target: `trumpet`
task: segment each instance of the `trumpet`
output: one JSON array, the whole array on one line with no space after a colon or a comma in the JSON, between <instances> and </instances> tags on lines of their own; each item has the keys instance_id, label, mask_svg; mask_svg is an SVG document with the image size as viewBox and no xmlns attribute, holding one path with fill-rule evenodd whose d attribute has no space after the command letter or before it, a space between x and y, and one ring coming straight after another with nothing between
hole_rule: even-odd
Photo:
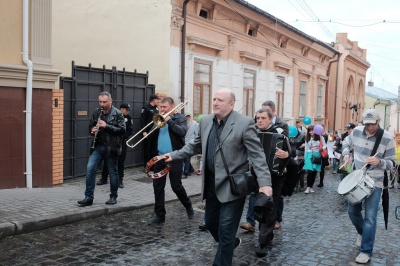
<instances>
[{"instance_id":1,"label":"trumpet","mask_svg":"<svg viewBox=\"0 0 400 266\"><path fill-rule=\"evenodd\" d=\"M91 149L93 150L95 149L95 145L97 136L99 129L99 128L98 124L101 119L101 115L103 114L103 108L100 108L99 110L99 114L97 122L95 127L96 127L97 130L96 131L94 135L94 139L93 140Z\"/></svg>"},{"instance_id":2,"label":"trumpet","mask_svg":"<svg viewBox=\"0 0 400 266\"><path fill-rule=\"evenodd\" d=\"M126 141L126 145L131 148L133 148L143 141L146 138L155 130L158 128L161 128L165 126L167 122L167 121L164 120L169 116L173 116L174 115L183 109L188 103L189 102L182 102L171 110L165 114L155 114L153 117L153 121L148 124L144 127L138 132L136 134ZM154 124L152 128L146 136L145 136L136 143L134 145L130 145L129 142L130 142L137 136L152 124Z\"/></svg>"}]
</instances>

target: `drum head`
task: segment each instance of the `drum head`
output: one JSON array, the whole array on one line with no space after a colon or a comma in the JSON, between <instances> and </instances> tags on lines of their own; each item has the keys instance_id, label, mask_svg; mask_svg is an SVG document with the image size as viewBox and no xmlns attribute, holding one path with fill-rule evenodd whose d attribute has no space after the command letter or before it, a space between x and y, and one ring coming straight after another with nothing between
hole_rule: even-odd
<instances>
[{"instance_id":1,"label":"drum head","mask_svg":"<svg viewBox=\"0 0 400 266\"><path fill-rule=\"evenodd\" d=\"M346 194L350 191L355 188L362 178L363 176L363 170L355 170L344 178L341 182L338 187L338 193L342 195Z\"/></svg>"}]
</instances>

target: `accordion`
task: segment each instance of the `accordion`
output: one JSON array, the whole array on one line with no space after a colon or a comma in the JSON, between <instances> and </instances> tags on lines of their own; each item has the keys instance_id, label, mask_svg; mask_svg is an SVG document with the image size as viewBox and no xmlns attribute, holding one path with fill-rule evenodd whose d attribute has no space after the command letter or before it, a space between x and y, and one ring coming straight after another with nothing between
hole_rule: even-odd
<instances>
[{"instance_id":1,"label":"accordion","mask_svg":"<svg viewBox=\"0 0 400 266\"><path fill-rule=\"evenodd\" d=\"M288 142L287 137L283 135L278 133L264 132L259 132L258 135L265 154L268 166L271 174L276 175L283 175L286 165L286 159L281 159L276 157L275 152L276 154L276 147L285 151L288 151Z\"/></svg>"}]
</instances>

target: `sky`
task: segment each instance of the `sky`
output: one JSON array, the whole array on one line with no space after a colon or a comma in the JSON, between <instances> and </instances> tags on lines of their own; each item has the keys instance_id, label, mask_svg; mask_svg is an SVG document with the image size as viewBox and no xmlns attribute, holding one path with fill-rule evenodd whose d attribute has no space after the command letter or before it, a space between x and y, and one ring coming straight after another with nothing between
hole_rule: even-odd
<instances>
[{"instance_id":1,"label":"sky","mask_svg":"<svg viewBox=\"0 0 400 266\"><path fill-rule=\"evenodd\" d=\"M396 42L400 40L400 20L399 16L400 8L400 1L396 0L338 0L334 1L314 0L245 0L251 4L282 20L305 33L318 39L324 42L330 43L335 41L336 33L348 33L348 39L352 41L357 41L360 48L367 49L367 60L370 64L370 68L367 71L366 86L370 80L374 82L374 86L385 90L397 95L400 84L400 45Z\"/></svg>"}]
</instances>

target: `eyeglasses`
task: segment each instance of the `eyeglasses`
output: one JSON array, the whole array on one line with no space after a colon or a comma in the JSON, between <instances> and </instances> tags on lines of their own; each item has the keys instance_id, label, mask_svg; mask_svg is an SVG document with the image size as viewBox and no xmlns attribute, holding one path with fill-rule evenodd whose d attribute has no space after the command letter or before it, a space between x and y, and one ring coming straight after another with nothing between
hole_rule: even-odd
<instances>
[{"instance_id":1,"label":"eyeglasses","mask_svg":"<svg viewBox=\"0 0 400 266\"><path fill-rule=\"evenodd\" d=\"M377 125L377 122L373 123L365 123L364 126L372 126Z\"/></svg>"}]
</instances>

